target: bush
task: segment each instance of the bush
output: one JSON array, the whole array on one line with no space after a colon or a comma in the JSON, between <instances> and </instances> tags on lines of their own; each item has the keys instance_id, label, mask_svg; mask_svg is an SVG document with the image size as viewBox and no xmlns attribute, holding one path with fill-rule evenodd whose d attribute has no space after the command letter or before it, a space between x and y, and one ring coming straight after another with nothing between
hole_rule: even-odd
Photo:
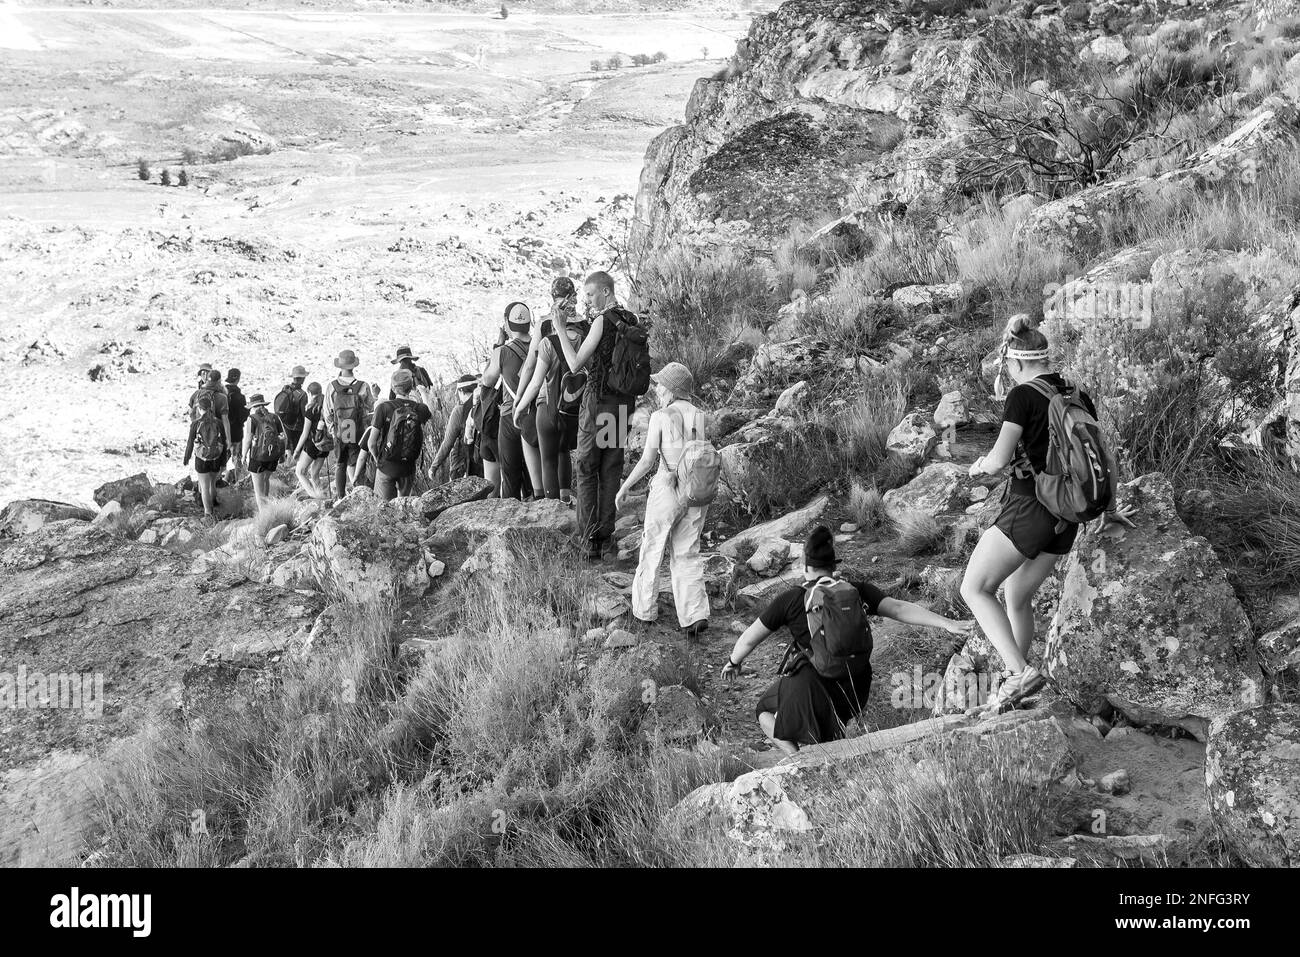
<instances>
[{"instance_id":1,"label":"bush","mask_svg":"<svg viewBox=\"0 0 1300 957\"><path fill-rule=\"evenodd\" d=\"M631 65L635 67L640 67L648 65L652 62L651 56L647 54L642 54L638 53L633 55L631 58Z\"/></svg>"},{"instance_id":2,"label":"bush","mask_svg":"<svg viewBox=\"0 0 1300 957\"><path fill-rule=\"evenodd\" d=\"M616 55L609 58L606 62L605 66L606 70L615 71L620 69L624 66L624 62L621 56Z\"/></svg>"},{"instance_id":3,"label":"bush","mask_svg":"<svg viewBox=\"0 0 1300 957\"><path fill-rule=\"evenodd\" d=\"M599 60L592 60L590 63L590 70L593 72L600 72L604 70L605 66L603 62Z\"/></svg>"},{"instance_id":4,"label":"bush","mask_svg":"<svg viewBox=\"0 0 1300 957\"><path fill-rule=\"evenodd\" d=\"M182 500L181 494L174 485L156 485L151 496L146 504L146 508L165 513L179 511Z\"/></svg>"},{"instance_id":5,"label":"bush","mask_svg":"<svg viewBox=\"0 0 1300 957\"><path fill-rule=\"evenodd\" d=\"M182 187L187 187L189 184L189 177L187 171L183 168L179 171L178 178L178 185Z\"/></svg>"},{"instance_id":6,"label":"bush","mask_svg":"<svg viewBox=\"0 0 1300 957\"><path fill-rule=\"evenodd\" d=\"M897 550L899 554L907 556L916 556L932 552L944 538L944 529L934 516L923 512L909 512L896 519L894 525L897 538Z\"/></svg>"},{"instance_id":7,"label":"bush","mask_svg":"<svg viewBox=\"0 0 1300 957\"><path fill-rule=\"evenodd\" d=\"M876 486L864 484L862 480L855 478L851 482L847 508L851 520L863 530L869 530L882 527L886 520L882 494Z\"/></svg>"},{"instance_id":8,"label":"bush","mask_svg":"<svg viewBox=\"0 0 1300 957\"><path fill-rule=\"evenodd\" d=\"M171 176L169 170L165 169L161 172L160 183L163 186L171 186L172 184Z\"/></svg>"},{"instance_id":9,"label":"bush","mask_svg":"<svg viewBox=\"0 0 1300 957\"><path fill-rule=\"evenodd\" d=\"M1215 468L1196 476L1193 485L1210 493L1209 527L1202 529L1196 521L1191 522L1194 531L1204 531L1214 544L1230 551L1233 573L1244 578L1251 591L1281 588L1294 590L1300 581L1300 474L1270 462L1261 456L1247 460L1234 469Z\"/></svg>"},{"instance_id":10,"label":"bush","mask_svg":"<svg viewBox=\"0 0 1300 957\"><path fill-rule=\"evenodd\" d=\"M142 181L148 181L151 177L151 173L149 165L146 160L142 158L138 158L136 164L138 178Z\"/></svg>"},{"instance_id":11,"label":"bush","mask_svg":"<svg viewBox=\"0 0 1300 957\"><path fill-rule=\"evenodd\" d=\"M656 64L664 62L668 59L668 55L662 51L657 51L651 58L651 62Z\"/></svg>"}]
</instances>

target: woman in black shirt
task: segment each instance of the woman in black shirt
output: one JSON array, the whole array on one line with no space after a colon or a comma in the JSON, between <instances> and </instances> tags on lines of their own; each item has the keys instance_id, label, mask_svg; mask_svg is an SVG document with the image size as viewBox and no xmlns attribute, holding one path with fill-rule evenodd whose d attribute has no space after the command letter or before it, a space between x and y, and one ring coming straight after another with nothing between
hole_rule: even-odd
<instances>
[{"instance_id":1,"label":"woman in black shirt","mask_svg":"<svg viewBox=\"0 0 1300 957\"><path fill-rule=\"evenodd\" d=\"M805 543L805 585L792 587L777 595L737 641L721 676L726 681L738 674L745 658L768 637L783 627L788 629L797 652L784 672L761 696L756 707L757 719L765 734L785 753L794 753L799 747L842 738L845 725L865 707L872 676L869 654L863 664L839 679L820 676L808 656L811 642L805 603L809 586L826 576L835 576L836 557L832 532L823 525L813 529ZM922 627L940 628L967 638L973 630L974 622L951 620L910 602L889 597L868 581L854 581L867 613Z\"/></svg>"},{"instance_id":2,"label":"woman in black shirt","mask_svg":"<svg viewBox=\"0 0 1300 957\"><path fill-rule=\"evenodd\" d=\"M1036 379L1062 393L1072 386L1049 366L1047 339L1030 316L1022 314L1011 317L1003 334L1002 369L1016 384L1006 396L1002 427L994 449L971 465L970 476L997 474L1009 465L1013 468L1001 511L994 525L984 532L969 561L961 587L962 596L1008 669L996 694L983 708L999 711L1041 688L1047 679L1025 659L1034 636L1033 600L1035 593L1076 540L1079 525L1061 520L1037 500L1034 476L1045 470L1050 440L1049 417L1050 399L1033 383ZM1102 519L1132 526L1128 513L1116 511ZM1080 401L1095 418L1097 412L1090 396L1079 390ZM996 593L1005 584L1005 609Z\"/></svg>"}]
</instances>

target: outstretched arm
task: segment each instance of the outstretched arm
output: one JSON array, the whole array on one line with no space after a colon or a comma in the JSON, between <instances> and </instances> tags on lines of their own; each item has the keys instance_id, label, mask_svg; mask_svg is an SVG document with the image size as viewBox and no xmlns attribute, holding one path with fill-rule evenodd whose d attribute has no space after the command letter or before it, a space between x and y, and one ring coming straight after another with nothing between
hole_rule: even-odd
<instances>
[{"instance_id":1,"label":"outstretched arm","mask_svg":"<svg viewBox=\"0 0 1300 957\"><path fill-rule=\"evenodd\" d=\"M722 669L723 678L733 676L739 672L741 666L748 655L773 633L757 618L737 640L732 650L727 664Z\"/></svg>"},{"instance_id":2,"label":"outstretched arm","mask_svg":"<svg viewBox=\"0 0 1300 957\"><path fill-rule=\"evenodd\" d=\"M879 602L876 614L906 624L943 630L955 635L970 637L973 633L975 625L974 620L954 620L938 614L910 601L888 597Z\"/></svg>"}]
</instances>

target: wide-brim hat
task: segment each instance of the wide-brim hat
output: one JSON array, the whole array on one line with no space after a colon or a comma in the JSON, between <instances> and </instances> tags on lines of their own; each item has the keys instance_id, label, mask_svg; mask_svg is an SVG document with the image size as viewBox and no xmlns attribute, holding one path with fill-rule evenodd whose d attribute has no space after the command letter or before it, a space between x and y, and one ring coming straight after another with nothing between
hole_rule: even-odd
<instances>
[{"instance_id":1,"label":"wide-brim hat","mask_svg":"<svg viewBox=\"0 0 1300 957\"><path fill-rule=\"evenodd\" d=\"M300 378L307 378L308 372L304 366L300 365L294 366L289 375L289 378L293 379Z\"/></svg>"},{"instance_id":2,"label":"wide-brim hat","mask_svg":"<svg viewBox=\"0 0 1300 957\"><path fill-rule=\"evenodd\" d=\"M267 401L261 393L255 393L248 398L247 407L251 409L268 405Z\"/></svg>"},{"instance_id":3,"label":"wide-brim hat","mask_svg":"<svg viewBox=\"0 0 1300 957\"><path fill-rule=\"evenodd\" d=\"M668 389L678 396L686 397L694 394L696 385L693 373L682 363L670 362L657 372L651 375L651 380Z\"/></svg>"},{"instance_id":4,"label":"wide-brim hat","mask_svg":"<svg viewBox=\"0 0 1300 957\"><path fill-rule=\"evenodd\" d=\"M334 366L340 369L347 370L356 368L360 364L359 359L353 351L344 349L334 360Z\"/></svg>"},{"instance_id":5,"label":"wide-brim hat","mask_svg":"<svg viewBox=\"0 0 1300 957\"><path fill-rule=\"evenodd\" d=\"M405 359L409 359L416 362L420 357L412 354L412 350L410 346L404 345L399 347L396 352L395 358L390 360L391 364L396 364Z\"/></svg>"}]
</instances>

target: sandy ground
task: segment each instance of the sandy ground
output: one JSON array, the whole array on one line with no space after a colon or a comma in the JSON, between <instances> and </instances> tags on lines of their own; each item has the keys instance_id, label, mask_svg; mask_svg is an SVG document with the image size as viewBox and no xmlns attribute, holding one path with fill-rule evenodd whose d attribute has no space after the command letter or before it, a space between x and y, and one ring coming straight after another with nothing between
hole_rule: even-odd
<instances>
[{"instance_id":1,"label":"sandy ground","mask_svg":"<svg viewBox=\"0 0 1300 957\"><path fill-rule=\"evenodd\" d=\"M0 6L0 358L20 384L0 406L0 429L12 454L0 475L0 502L31 495L83 500L103 481L145 468L157 480L181 476L186 401L199 362L242 368L246 393L277 390L287 369L302 362L322 381L341 347L359 352L362 376L387 377L393 348L408 341L434 371L454 373L480 353L506 302L516 298L542 305L550 277L607 265L624 236L645 146L664 127L678 121L695 78L717 70L749 23L733 14L543 15L516 12L505 21L481 14L275 10L51 8ZM661 51L669 60L654 66L593 73L591 60ZM232 138L270 150L225 162L188 161ZM184 164L191 185L167 188L157 182L164 167L175 177ZM137 179L136 158L149 162L151 181Z\"/></svg>"}]
</instances>

